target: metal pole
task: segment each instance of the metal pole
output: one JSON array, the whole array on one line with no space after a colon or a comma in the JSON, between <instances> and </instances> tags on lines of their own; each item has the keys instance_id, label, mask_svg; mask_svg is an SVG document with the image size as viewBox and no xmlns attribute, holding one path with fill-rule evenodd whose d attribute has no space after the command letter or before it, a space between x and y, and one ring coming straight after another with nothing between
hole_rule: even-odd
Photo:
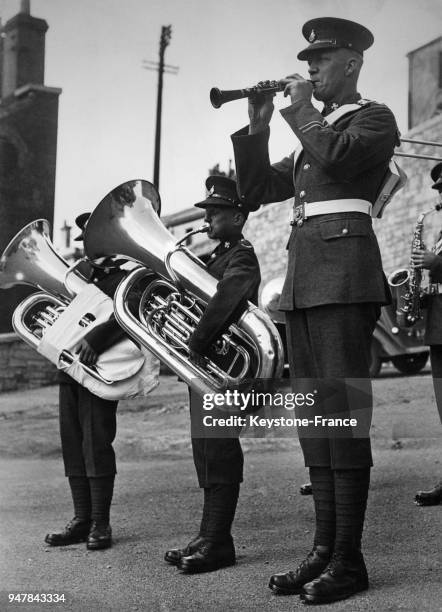
<instances>
[{"instance_id":1,"label":"metal pole","mask_svg":"<svg viewBox=\"0 0 442 612\"><path fill-rule=\"evenodd\" d=\"M431 141L421 140L415 139L401 138L401 142L411 143L424 145L433 146L437 147L437 146L441 147L442 146L442 142Z\"/></svg>"},{"instance_id":2,"label":"metal pole","mask_svg":"<svg viewBox=\"0 0 442 612\"><path fill-rule=\"evenodd\" d=\"M442 161L442 157L432 156L420 154L405 153L395 152L394 155L396 156L414 158L418 159L422 159L441 162Z\"/></svg>"}]
</instances>

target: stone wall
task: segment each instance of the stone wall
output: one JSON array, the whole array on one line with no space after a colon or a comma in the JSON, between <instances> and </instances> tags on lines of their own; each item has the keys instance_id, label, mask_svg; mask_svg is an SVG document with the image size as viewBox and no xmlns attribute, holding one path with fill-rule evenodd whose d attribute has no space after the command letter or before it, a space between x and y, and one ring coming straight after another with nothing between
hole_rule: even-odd
<instances>
[{"instance_id":1,"label":"stone wall","mask_svg":"<svg viewBox=\"0 0 442 612\"><path fill-rule=\"evenodd\" d=\"M30 347L17 337L16 333L9 333L5 334L0 334L0 392L34 388L54 384L57 378L57 369Z\"/></svg>"},{"instance_id":2,"label":"stone wall","mask_svg":"<svg viewBox=\"0 0 442 612\"><path fill-rule=\"evenodd\" d=\"M442 110L442 75L441 71L442 53L442 35L436 39L431 41L408 54L409 64L409 116L408 129L414 128L435 115Z\"/></svg>"},{"instance_id":3,"label":"stone wall","mask_svg":"<svg viewBox=\"0 0 442 612\"><path fill-rule=\"evenodd\" d=\"M406 186L396 195L388 206L382 219L374 221L374 226L380 246L383 260L384 269L387 274L398 267L408 266L413 232L419 214L432 208L438 200L438 195L436 191L431 189L432 181L430 177L430 171L437 162L435 161L396 157L395 159L407 174L408 178ZM406 134L407 138L442 142L442 114L421 124ZM427 248L431 248L442 226L442 212L427 216L424 222L424 238ZM400 148L405 152L412 152L434 156L442 157L442 149L438 148L413 144L405 144Z\"/></svg>"},{"instance_id":4,"label":"stone wall","mask_svg":"<svg viewBox=\"0 0 442 612\"><path fill-rule=\"evenodd\" d=\"M250 215L245 228L244 234L253 244L260 263L262 280L261 290L267 282L276 277L285 275L287 264L287 252L286 247L291 229L290 223L293 205L293 199L286 201L261 207L258 211Z\"/></svg>"}]
</instances>

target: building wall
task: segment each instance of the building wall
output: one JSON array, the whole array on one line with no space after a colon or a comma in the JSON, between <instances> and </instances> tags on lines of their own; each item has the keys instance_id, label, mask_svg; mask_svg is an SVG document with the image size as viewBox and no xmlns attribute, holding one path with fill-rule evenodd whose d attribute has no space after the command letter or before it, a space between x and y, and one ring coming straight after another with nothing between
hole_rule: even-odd
<instances>
[{"instance_id":1,"label":"building wall","mask_svg":"<svg viewBox=\"0 0 442 612\"><path fill-rule=\"evenodd\" d=\"M0 147L0 254L10 241L26 224L39 218L45 218L53 225L58 118L58 99L61 89L44 86L45 33L48 27L46 22L29 14L29 3L22 3L21 12L6 23L0 33L1 60ZM0 333L12 332L11 319L13 310L18 301L29 292L29 288L19 287L1 291L0 310Z\"/></svg>"},{"instance_id":2,"label":"building wall","mask_svg":"<svg viewBox=\"0 0 442 612\"><path fill-rule=\"evenodd\" d=\"M42 217L53 223L55 178L59 90L47 88L42 89L31 87L25 88L13 100L3 105L0 110L0 140L2 155L0 159L0 186L2 221L0 228L0 248L4 248L16 232L20 230L26 223Z\"/></svg>"},{"instance_id":3,"label":"building wall","mask_svg":"<svg viewBox=\"0 0 442 612\"><path fill-rule=\"evenodd\" d=\"M244 230L244 234L254 246L260 264L262 280L261 289L268 281L280 276L284 276L287 265L287 252L286 247L291 229L290 222L293 205L293 199L284 202L263 206L257 212L250 215Z\"/></svg>"},{"instance_id":4,"label":"building wall","mask_svg":"<svg viewBox=\"0 0 442 612\"><path fill-rule=\"evenodd\" d=\"M57 369L34 350L17 337L14 333L0 335L0 392L34 388L54 384L57 379Z\"/></svg>"},{"instance_id":5,"label":"building wall","mask_svg":"<svg viewBox=\"0 0 442 612\"><path fill-rule=\"evenodd\" d=\"M418 125L442 112L442 36L413 51L408 54L409 64L409 120L408 127L411 129Z\"/></svg>"},{"instance_id":6,"label":"building wall","mask_svg":"<svg viewBox=\"0 0 442 612\"><path fill-rule=\"evenodd\" d=\"M410 255L412 237L417 218L422 213L432 208L438 200L438 195L436 191L431 189L432 181L430 177L430 171L437 162L435 161L395 157L397 161L409 177L406 186L396 195L388 206L382 219L374 221L374 226L380 246L383 260L384 270L388 273L399 267L408 266ZM442 116L438 116L421 124L409 132L406 136L410 138L442 142ZM427 216L424 221L424 238L427 248L431 248L442 226L442 212ZM404 151L441 157L442 149L422 145L408 144L401 147Z\"/></svg>"}]
</instances>

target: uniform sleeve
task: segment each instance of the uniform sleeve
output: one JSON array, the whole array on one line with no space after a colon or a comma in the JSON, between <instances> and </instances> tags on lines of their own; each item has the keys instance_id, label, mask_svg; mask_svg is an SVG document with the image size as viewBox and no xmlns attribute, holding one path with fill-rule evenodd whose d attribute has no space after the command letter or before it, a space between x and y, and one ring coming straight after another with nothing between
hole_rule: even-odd
<instances>
[{"instance_id":1,"label":"uniform sleeve","mask_svg":"<svg viewBox=\"0 0 442 612\"><path fill-rule=\"evenodd\" d=\"M319 111L309 101L298 101L280 112L302 144L304 149L311 157L315 159L325 172L338 179L351 180L361 173L379 164L384 163L392 156L398 137L398 131L394 116L386 106L375 103L370 103L353 113L347 127L341 131L334 125L329 125Z\"/></svg>"},{"instance_id":2,"label":"uniform sleeve","mask_svg":"<svg viewBox=\"0 0 442 612\"><path fill-rule=\"evenodd\" d=\"M259 266L253 250L240 249L235 253L218 284L216 292L209 302L189 342L189 348L201 354L208 348L221 332L225 330L231 322L236 310L241 306L245 308L247 301L251 296L260 279Z\"/></svg>"},{"instance_id":3,"label":"uniform sleeve","mask_svg":"<svg viewBox=\"0 0 442 612\"><path fill-rule=\"evenodd\" d=\"M85 339L95 351L96 353L100 354L117 343L124 338L127 337L125 332L117 323L113 314L109 320L95 327L85 335Z\"/></svg>"},{"instance_id":4,"label":"uniform sleeve","mask_svg":"<svg viewBox=\"0 0 442 612\"><path fill-rule=\"evenodd\" d=\"M269 160L268 145L270 134L270 129L252 135L248 135L248 127L245 127L231 136L234 150L236 168L238 193L244 202L255 205L284 201L294 196L293 175L293 154L272 165Z\"/></svg>"},{"instance_id":5,"label":"uniform sleeve","mask_svg":"<svg viewBox=\"0 0 442 612\"><path fill-rule=\"evenodd\" d=\"M85 335L85 339L95 351L99 354L110 348L128 336L117 322L113 313L108 320L95 327ZM119 270L114 273L110 274L100 281L97 282L97 287L112 299L118 286L121 281L127 274L125 271ZM138 295L133 292L129 298L129 308L137 308L139 302Z\"/></svg>"}]
</instances>

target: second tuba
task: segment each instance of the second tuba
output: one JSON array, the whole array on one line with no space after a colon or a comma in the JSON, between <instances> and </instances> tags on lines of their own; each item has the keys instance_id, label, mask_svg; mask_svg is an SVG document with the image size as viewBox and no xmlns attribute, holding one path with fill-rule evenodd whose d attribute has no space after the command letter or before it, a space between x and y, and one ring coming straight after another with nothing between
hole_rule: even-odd
<instances>
[{"instance_id":1,"label":"second tuba","mask_svg":"<svg viewBox=\"0 0 442 612\"><path fill-rule=\"evenodd\" d=\"M90 259L113 256L126 258L142 265L131 272L121 283L114 297L115 315L122 328L137 341L152 352L194 390L201 394L222 390L250 379L272 379L280 377L283 365L283 351L279 334L268 316L250 302L240 318L214 344L206 356L206 367L200 367L189 361L188 341L199 321L206 305L217 289L217 281L207 270L205 265L181 244L187 237L177 242L159 218L160 197L155 187L146 181L140 181L131 186L132 196L127 198L127 191L122 184L107 195L100 203L89 218L84 237L85 252ZM130 293L144 281L145 285L139 300L138 312L134 312L129 303ZM204 227L196 231L206 231Z\"/></svg>"},{"instance_id":2,"label":"second tuba","mask_svg":"<svg viewBox=\"0 0 442 612\"><path fill-rule=\"evenodd\" d=\"M87 287L87 281L56 252L50 240L50 226L48 220L40 219L28 224L13 237L0 258L0 289L6 289L19 285L27 285L39 290L25 298L18 304L13 313L12 323L15 333L36 350L46 330L53 325L75 296ZM62 351L60 358L65 365L70 365L75 358L67 351ZM95 369L84 366L92 377L105 382ZM88 321L84 321L84 326L88 326Z\"/></svg>"},{"instance_id":3,"label":"second tuba","mask_svg":"<svg viewBox=\"0 0 442 612\"><path fill-rule=\"evenodd\" d=\"M12 319L12 325L18 336L33 348L45 356L60 369L65 370L76 380L95 394L106 399L115 399L139 392L131 377L126 381L121 378L122 366L117 371L113 363L115 360L110 351L118 350L123 354L125 371L136 374L143 365L144 358L129 339L124 340L101 355L96 365L91 367L79 361L74 348L66 347L66 337L73 334L81 338L89 331L90 326L108 319L107 307L102 306L100 312L92 312L89 302L80 312L74 312L67 324L65 318L74 304L75 299L87 294L91 286L77 270L56 253L49 236L50 227L48 220L40 219L27 224L11 241L0 258L0 289L6 289L19 285L27 285L39 290L24 298L16 307ZM43 352L42 346L58 327L62 329L58 333L57 346L53 346L48 352ZM109 309L112 313L112 301Z\"/></svg>"}]
</instances>

